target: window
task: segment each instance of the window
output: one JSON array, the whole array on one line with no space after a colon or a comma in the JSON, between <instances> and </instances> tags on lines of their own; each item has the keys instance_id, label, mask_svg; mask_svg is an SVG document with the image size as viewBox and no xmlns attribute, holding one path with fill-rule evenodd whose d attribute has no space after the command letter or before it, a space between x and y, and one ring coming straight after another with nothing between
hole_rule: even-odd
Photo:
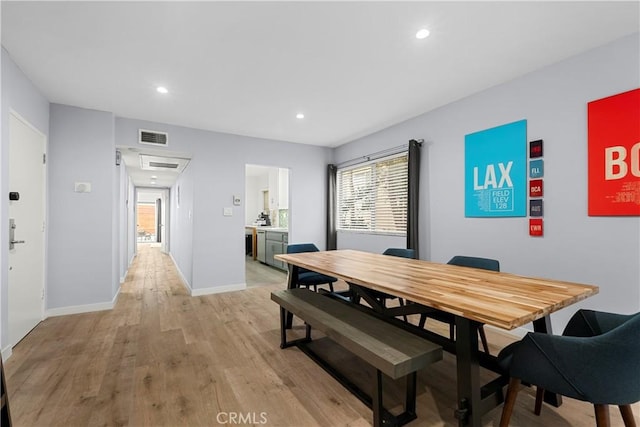
<instances>
[{"instance_id":1,"label":"window","mask_svg":"<svg viewBox=\"0 0 640 427\"><path fill-rule=\"evenodd\" d=\"M408 155L406 152L399 155L388 157L365 164L338 170L337 178L338 194L338 229L387 233L396 234L406 234L408 186Z\"/></svg>"}]
</instances>

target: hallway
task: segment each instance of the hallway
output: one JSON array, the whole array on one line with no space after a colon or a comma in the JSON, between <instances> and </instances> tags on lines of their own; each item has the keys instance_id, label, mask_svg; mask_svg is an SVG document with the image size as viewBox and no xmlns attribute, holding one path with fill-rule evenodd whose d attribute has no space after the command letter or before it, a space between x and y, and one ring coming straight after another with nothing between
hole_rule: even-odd
<instances>
[{"instance_id":1,"label":"hallway","mask_svg":"<svg viewBox=\"0 0 640 427\"><path fill-rule=\"evenodd\" d=\"M300 390L296 384L303 385L324 374L300 352L279 350L278 307L269 300L271 290L285 286L283 282L275 285L257 286L248 291L191 298L179 279L171 259L153 245L139 245L139 252L122 287L118 301L114 310L49 318L36 327L15 349L5 366L13 421L16 426L86 426L109 425L158 426L209 426L227 423L232 413L253 417L248 424L259 423L264 412L269 425L292 426L335 425L359 420L361 426L369 417L369 410L329 377L319 384L337 410L319 407L317 402L306 408L297 399L314 402L314 388ZM288 372L288 365L296 366L296 372Z\"/></svg>"},{"instance_id":2,"label":"hallway","mask_svg":"<svg viewBox=\"0 0 640 427\"><path fill-rule=\"evenodd\" d=\"M371 411L297 349L280 350L278 308L270 299L270 292L285 286L284 282L253 287L244 291L191 298L179 279L171 259L156 247L141 245L114 310L48 318L13 349L13 354L5 366L12 418L15 426L213 426L217 425L322 426L368 426L371 421ZM454 426L453 409L455 404L454 359L446 353L444 360L418 375L418 418L411 426ZM540 417L533 416L533 390L522 390L512 420L514 426L595 426L591 405L567 399L560 409L545 406ZM493 351L510 342L502 335L488 329L487 334ZM501 412L497 409L484 417L486 427L497 425ZM618 411L611 408L612 426L622 426ZM352 366L358 362L345 358L340 362ZM294 328L302 334L304 327L298 322Z\"/></svg>"}]
</instances>

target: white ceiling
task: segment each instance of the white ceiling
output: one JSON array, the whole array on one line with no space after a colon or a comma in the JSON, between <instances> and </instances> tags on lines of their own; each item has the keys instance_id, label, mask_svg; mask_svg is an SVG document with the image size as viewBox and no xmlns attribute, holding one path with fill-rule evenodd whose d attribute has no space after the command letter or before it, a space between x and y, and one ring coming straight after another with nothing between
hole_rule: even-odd
<instances>
[{"instance_id":1,"label":"white ceiling","mask_svg":"<svg viewBox=\"0 0 640 427\"><path fill-rule=\"evenodd\" d=\"M86 2L68 1L22 2L2 1L2 44L23 71L51 102L109 111L122 116L217 131L309 144L337 146L625 35L639 31L639 2L266 2ZM432 35L421 41L414 37L420 27L427 27ZM166 86L170 93L164 96L155 91L157 84ZM296 112L304 112L306 119L295 119Z\"/></svg>"},{"instance_id":2,"label":"white ceiling","mask_svg":"<svg viewBox=\"0 0 640 427\"><path fill-rule=\"evenodd\" d=\"M2 2L2 44L23 71L51 102L109 111L121 116L231 133L317 145L336 146L625 35L639 30L639 2L584 2L279 2ZM171 187L178 174L172 171L141 171L138 153L159 154L151 150L132 151L122 148L123 158L135 186L152 186ZM417 41L414 33L424 26L432 32L429 38ZM163 96L154 90L160 84L171 91ZM173 157L190 157L183 153L161 153ZM302 121L294 117L299 111L307 116Z\"/></svg>"}]
</instances>

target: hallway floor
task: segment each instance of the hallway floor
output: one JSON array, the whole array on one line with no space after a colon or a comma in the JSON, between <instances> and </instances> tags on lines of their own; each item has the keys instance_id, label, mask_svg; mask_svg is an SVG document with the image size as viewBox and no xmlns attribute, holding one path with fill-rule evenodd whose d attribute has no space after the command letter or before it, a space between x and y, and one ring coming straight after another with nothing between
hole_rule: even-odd
<instances>
[{"instance_id":1,"label":"hallway floor","mask_svg":"<svg viewBox=\"0 0 640 427\"><path fill-rule=\"evenodd\" d=\"M205 426L224 425L315 426L367 426L372 422L370 410L297 349L280 350L278 307L270 299L270 291L284 287L286 275L278 282L252 287L244 291L195 297L188 295L169 256L162 254L158 247L141 246L113 310L48 318L15 347L5 366L11 413L15 426ZM444 360L418 375L418 418L408 426L457 426L453 414L456 392L454 359L446 353ZM533 390L522 390L512 420L514 426L595 426L593 411L589 404L567 399L561 408L544 407L541 417L533 416ZM486 331L494 352L511 340L490 329ZM484 417L484 426L497 426L501 410L496 409ZM622 426L618 410L611 408L612 426ZM297 322L295 329L302 334L303 325ZM387 402L400 402L393 394Z\"/></svg>"}]
</instances>

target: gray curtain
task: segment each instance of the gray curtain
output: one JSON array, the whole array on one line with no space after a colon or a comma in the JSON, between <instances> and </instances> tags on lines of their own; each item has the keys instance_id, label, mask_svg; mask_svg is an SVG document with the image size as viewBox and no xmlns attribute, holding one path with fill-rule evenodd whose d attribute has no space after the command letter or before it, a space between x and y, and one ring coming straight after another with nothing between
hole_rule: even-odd
<instances>
[{"instance_id":1,"label":"gray curtain","mask_svg":"<svg viewBox=\"0 0 640 427\"><path fill-rule=\"evenodd\" d=\"M326 250L333 250L337 249L336 213L337 197L337 166L329 163L328 168L327 195L327 214L326 237Z\"/></svg>"},{"instance_id":2,"label":"gray curtain","mask_svg":"<svg viewBox=\"0 0 640 427\"><path fill-rule=\"evenodd\" d=\"M409 141L408 156L408 195L407 218L407 249L415 249L415 255L419 260L419 231L418 227L419 221L419 192L420 170L420 150L422 143L413 139Z\"/></svg>"}]
</instances>

